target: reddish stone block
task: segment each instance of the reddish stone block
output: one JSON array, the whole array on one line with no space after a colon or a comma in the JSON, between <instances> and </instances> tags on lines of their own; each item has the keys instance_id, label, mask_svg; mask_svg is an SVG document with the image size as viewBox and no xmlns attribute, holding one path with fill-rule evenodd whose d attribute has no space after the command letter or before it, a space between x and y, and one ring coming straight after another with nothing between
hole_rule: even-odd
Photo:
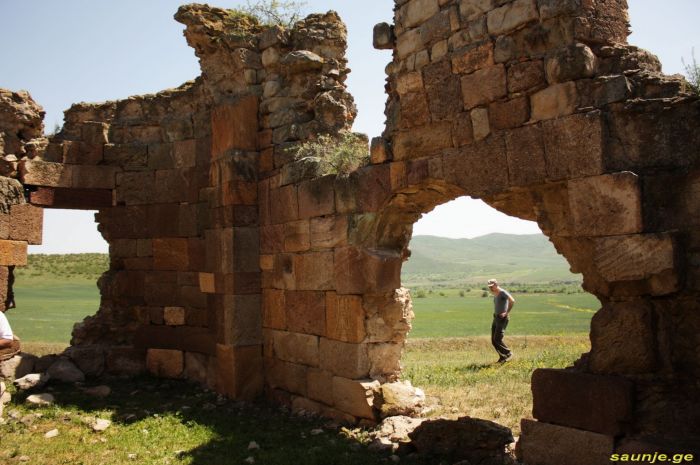
<instances>
[{"instance_id":1,"label":"reddish stone block","mask_svg":"<svg viewBox=\"0 0 700 465\"><path fill-rule=\"evenodd\" d=\"M187 249L189 268L190 271L200 271L205 269L206 265L206 240L199 238L189 238L187 241Z\"/></svg>"},{"instance_id":2,"label":"reddish stone block","mask_svg":"<svg viewBox=\"0 0 700 465\"><path fill-rule=\"evenodd\" d=\"M258 147L258 98L254 96L246 96L232 104L221 105L213 109L211 117L212 133L212 157L220 157L230 149L255 151Z\"/></svg>"},{"instance_id":3,"label":"reddish stone block","mask_svg":"<svg viewBox=\"0 0 700 465\"><path fill-rule=\"evenodd\" d=\"M234 206L233 209L232 226L239 226L243 227L250 226L250 227L259 225L258 207L257 205L252 205L248 206Z\"/></svg>"},{"instance_id":4,"label":"reddish stone block","mask_svg":"<svg viewBox=\"0 0 700 465\"><path fill-rule=\"evenodd\" d=\"M326 301L324 292L312 291L285 291L285 295L286 319L287 327L290 331L308 334L313 334L323 336L325 333L325 309Z\"/></svg>"},{"instance_id":5,"label":"reddish stone block","mask_svg":"<svg viewBox=\"0 0 700 465\"><path fill-rule=\"evenodd\" d=\"M161 204L149 205L146 207L148 216L147 221L147 229L150 234L157 237L176 237L180 236L180 214L182 210L179 204L174 203L170 204Z\"/></svg>"},{"instance_id":6,"label":"reddish stone block","mask_svg":"<svg viewBox=\"0 0 700 465\"><path fill-rule=\"evenodd\" d=\"M123 167L123 169L134 170L142 169L148 166L148 145L108 144L104 146L104 161L107 165Z\"/></svg>"},{"instance_id":7,"label":"reddish stone block","mask_svg":"<svg viewBox=\"0 0 700 465\"><path fill-rule=\"evenodd\" d=\"M262 344L262 315L260 295L213 295L213 305L216 312L217 324L217 342L242 346Z\"/></svg>"},{"instance_id":8,"label":"reddish stone block","mask_svg":"<svg viewBox=\"0 0 700 465\"><path fill-rule=\"evenodd\" d=\"M390 173L391 187L392 191L400 190L407 186L406 173L406 162L395 162L390 164Z\"/></svg>"},{"instance_id":9,"label":"reddish stone block","mask_svg":"<svg viewBox=\"0 0 700 465\"><path fill-rule=\"evenodd\" d=\"M189 198L189 188L191 179L188 172L183 170L174 169L172 170L157 170L155 173L155 199L151 199L151 202L161 203L180 202L186 202Z\"/></svg>"},{"instance_id":10,"label":"reddish stone block","mask_svg":"<svg viewBox=\"0 0 700 465\"><path fill-rule=\"evenodd\" d=\"M259 272L259 256L260 248L259 228L249 228L237 227L233 229L233 269L224 271L245 272Z\"/></svg>"},{"instance_id":11,"label":"reddish stone block","mask_svg":"<svg viewBox=\"0 0 700 465\"><path fill-rule=\"evenodd\" d=\"M459 147L473 143L475 138L471 112L462 112L455 116L452 131L452 139L454 147Z\"/></svg>"},{"instance_id":12,"label":"reddish stone block","mask_svg":"<svg viewBox=\"0 0 700 465\"><path fill-rule=\"evenodd\" d=\"M334 249L334 272L337 291L342 294L362 294L368 292L379 292L392 291L400 287L400 272L402 260L398 254L392 254L353 247L344 247Z\"/></svg>"},{"instance_id":13,"label":"reddish stone block","mask_svg":"<svg viewBox=\"0 0 700 465\"><path fill-rule=\"evenodd\" d=\"M270 190L270 222L276 224L297 220L299 217L299 207L297 197L297 188L293 185L289 185L279 188Z\"/></svg>"},{"instance_id":14,"label":"reddish stone block","mask_svg":"<svg viewBox=\"0 0 700 465\"><path fill-rule=\"evenodd\" d=\"M594 375L558 369L538 369L533 372L531 385L533 394L533 416L538 420L614 436L623 433L633 415L634 393L634 385L623 377Z\"/></svg>"},{"instance_id":15,"label":"reddish stone block","mask_svg":"<svg viewBox=\"0 0 700 465\"><path fill-rule=\"evenodd\" d=\"M27 266L27 242L21 241L0 240L0 266Z\"/></svg>"},{"instance_id":16,"label":"reddish stone block","mask_svg":"<svg viewBox=\"0 0 700 465\"><path fill-rule=\"evenodd\" d=\"M6 238L13 240L19 240L28 242L31 245L41 244L42 240L43 222L43 209L29 204L20 204L10 206L9 225L9 233Z\"/></svg>"},{"instance_id":17,"label":"reddish stone block","mask_svg":"<svg viewBox=\"0 0 700 465\"><path fill-rule=\"evenodd\" d=\"M380 164L390 160L391 156L388 145L387 141L381 137L375 137L371 139L370 152L371 164Z\"/></svg>"},{"instance_id":18,"label":"reddish stone block","mask_svg":"<svg viewBox=\"0 0 700 465\"><path fill-rule=\"evenodd\" d=\"M92 189L114 189L116 185L116 174L120 171L119 168L101 165L100 166L76 165L72 167L73 169L71 187L75 188Z\"/></svg>"},{"instance_id":19,"label":"reddish stone block","mask_svg":"<svg viewBox=\"0 0 700 465\"><path fill-rule=\"evenodd\" d=\"M298 205L300 218L307 218L321 216L331 214L335 212L334 195L334 177L330 176L326 176L319 179L305 182L300 185L298 189Z\"/></svg>"},{"instance_id":20,"label":"reddish stone block","mask_svg":"<svg viewBox=\"0 0 700 465\"><path fill-rule=\"evenodd\" d=\"M153 202L155 186L155 173L148 171L146 172L130 172L120 173L116 175L116 201L121 204L132 205L148 204Z\"/></svg>"},{"instance_id":21,"label":"reddish stone block","mask_svg":"<svg viewBox=\"0 0 700 465\"><path fill-rule=\"evenodd\" d=\"M503 97L507 95L506 78L505 69L503 65L497 65L490 67L481 69L461 78L462 93L464 108L468 110L480 105L487 104Z\"/></svg>"},{"instance_id":22,"label":"reddish stone block","mask_svg":"<svg viewBox=\"0 0 700 465\"><path fill-rule=\"evenodd\" d=\"M262 293L263 327L283 330L287 329L286 314L285 291L274 289L264 289Z\"/></svg>"},{"instance_id":23,"label":"reddish stone block","mask_svg":"<svg viewBox=\"0 0 700 465\"><path fill-rule=\"evenodd\" d=\"M584 114L577 114L554 120L545 121L542 126L544 139L548 178L552 180L570 179L601 174L604 172L603 160L604 140L604 131L601 113L596 111Z\"/></svg>"},{"instance_id":24,"label":"reddish stone block","mask_svg":"<svg viewBox=\"0 0 700 465\"><path fill-rule=\"evenodd\" d=\"M284 224L284 252L300 252L307 251L310 246L310 229L308 220L303 220L299 221Z\"/></svg>"},{"instance_id":25,"label":"reddish stone block","mask_svg":"<svg viewBox=\"0 0 700 465\"><path fill-rule=\"evenodd\" d=\"M493 42L489 41L485 43L475 45L469 48L463 53L452 58L452 72L460 74L469 74L479 69L488 67L494 65Z\"/></svg>"},{"instance_id":26,"label":"reddish stone block","mask_svg":"<svg viewBox=\"0 0 700 465\"><path fill-rule=\"evenodd\" d=\"M407 129L418 126L422 126L430 123L430 110L427 95L423 92L415 92L413 93L403 94L400 99L400 106L401 110L399 127L402 129Z\"/></svg>"},{"instance_id":27,"label":"reddish stone block","mask_svg":"<svg viewBox=\"0 0 700 465\"><path fill-rule=\"evenodd\" d=\"M146 362L148 371L152 374L158 377L169 378L181 378L184 368L184 356L183 352L178 350L158 349L147 349Z\"/></svg>"},{"instance_id":28,"label":"reddish stone block","mask_svg":"<svg viewBox=\"0 0 700 465\"><path fill-rule=\"evenodd\" d=\"M153 246L154 268L157 270L168 270L187 271L190 264L188 246L188 240L183 238L157 238L153 240Z\"/></svg>"},{"instance_id":29,"label":"reddish stone block","mask_svg":"<svg viewBox=\"0 0 700 465\"><path fill-rule=\"evenodd\" d=\"M389 165L384 164L382 165L372 165L359 172L359 177L358 208L363 212L369 212L378 211L388 200L393 193L391 185L391 171Z\"/></svg>"},{"instance_id":30,"label":"reddish stone block","mask_svg":"<svg viewBox=\"0 0 700 465\"><path fill-rule=\"evenodd\" d=\"M511 93L516 93L538 88L546 85L544 69L544 65L542 60L537 60L533 61L519 62L509 65L507 74L508 90Z\"/></svg>"},{"instance_id":31,"label":"reddish stone block","mask_svg":"<svg viewBox=\"0 0 700 465\"><path fill-rule=\"evenodd\" d=\"M424 159L412 160L407 163L406 168L406 174L408 185L414 185L421 184L429 178L429 166L428 159Z\"/></svg>"},{"instance_id":32,"label":"reddish stone block","mask_svg":"<svg viewBox=\"0 0 700 465\"><path fill-rule=\"evenodd\" d=\"M266 254L270 254L284 251L285 237L285 225L281 224L279 225L264 226L260 228L260 251Z\"/></svg>"},{"instance_id":33,"label":"reddish stone block","mask_svg":"<svg viewBox=\"0 0 700 465\"><path fill-rule=\"evenodd\" d=\"M311 218L309 231L310 235L310 246L312 249L323 248L332 248L347 245L348 229L348 220L346 216L332 216L328 217Z\"/></svg>"},{"instance_id":34,"label":"reddish stone block","mask_svg":"<svg viewBox=\"0 0 700 465\"><path fill-rule=\"evenodd\" d=\"M365 326L365 314L362 304L362 297L353 295L339 295L334 292L326 292L326 336L331 339L347 342L359 343L363 341L366 335Z\"/></svg>"},{"instance_id":35,"label":"reddish stone block","mask_svg":"<svg viewBox=\"0 0 700 465\"><path fill-rule=\"evenodd\" d=\"M265 358L265 371L267 386L271 389L281 388L288 393L292 393L306 396L307 388L307 375L308 367L302 365L286 362L278 359L270 358Z\"/></svg>"},{"instance_id":36,"label":"reddish stone block","mask_svg":"<svg viewBox=\"0 0 700 465\"><path fill-rule=\"evenodd\" d=\"M452 147L452 124L448 122L441 122L439 123L413 128L409 131L403 131L398 133L394 139L393 143L393 147L394 160L398 161L440 153L444 149Z\"/></svg>"},{"instance_id":37,"label":"reddish stone block","mask_svg":"<svg viewBox=\"0 0 700 465\"><path fill-rule=\"evenodd\" d=\"M62 153L60 157L56 156L46 161L53 161L62 162L67 164L88 165L96 165L102 162L103 158L104 148L104 144L97 144L74 141L71 142L67 141L63 143Z\"/></svg>"},{"instance_id":38,"label":"reddish stone block","mask_svg":"<svg viewBox=\"0 0 700 465\"><path fill-rule=\"evenodd\" d=\"M221 185L219 190L220 196L220 200L217 206L244 205L257 205L258 187L257 183L253 182L232 181Z\"/></svg>"},{"instance_id":39,"label":"reddish stone block","mask_svg":"<svg viewBox=\"0 0 700 465\"><path fill-rule=\"evenodd\" d=\"M274 170L274 149L270 148L266 148L260 152L259 167L259 172L264 173Z\"/></svg>"},{"instance_id":40,"label":"reddish stone block","mask_svg":"<svg viewBox=\"0 0 700 465\"><path fill-rule=\"evenodd\" d=\"M510 177L510 184L517 186L524 186L530 184L545 182L546 176L546 169L542 131L539 125L530 125L509 131L505 135L508 170Z\"/></svg>"},{"instance_id":41,"label":"reddish stone block","mask_svg":"<svg viewBox=\"0 0 700 465\"><path fill-rule=\"evenodd\" d=\"M41 187L30 194L30 203L46 208L56 208L86 210L97 210L114 206L113 197L113 191L104 189L87 189L47 188Z\"/></svg>"},{"instance_id":42,"label":"reddish stone block","mask_svg":"<svg viewBox=\"0 0 700 465\"><path fill-rule=\"evenodd\" d=\"M477 195L500 191L508 187L509 183L505 143L503 137L493 135L484 140L445 155L443 160L444 166L445 180L463 188L472 195Z\"/></svg>"},{"instance_id":43,"label":"reddish stone block","mask_svg":"<svg viewBox=\"0 0 700 465\"><path fill-rule=\"evenodd\" d=\"M489 107L489 114L490 124L492 128L497 130L514 128L522 125L529 120L530 114L530 105L527 97L519 97L510 100L492 103Z\"/></svg>"},{"instance_id":44,"label":"reddish stone block","mask_svg":"<svg viewBox=\"0 0 700 465\"><path fill-rule=\"evenodd\" d=\"M325 370L331 372L336 375L356 379L364 378L369 376L370 364L370 360L368 354L368 344L363 344L349 343L327 339L322 337L320 340L320 367Z\"/></svg>"},{"instance_id":45,"label":"reddish stone block","mask_svg":"<svg viewBox=\"0 0 700 465\"><path fill-rule=\"evenodd\" d=\"M217 366L217 378L216 387L217 391L234 399L253 400L262 393L264 383L263 374L263 368L262 349L260 345L237 347L227 345L217 344L216 352Z\"/></svg>"},{"instance_id":46,"label":"reddish stone block","mask_svg":"<svg viewBox=\"0 0 700 465\"><path fill-rule=\"evenodd\" d=\"M163 318L164 324L172 326L179 326L185 324L185 307L172 307L165 307L163 310Z\"/></svg>"},{"instance_id":47,"label":"reddish stone block","mask_svg":"<svg viewBox=\"0 0 700 465\"><path fill-rule=\"evenodd\" d=\"M272 140L273 132L270 128L259 132L258 135L258 145L260 149L266 149L272 146Z\"/></svg>"},{"instance_id":48,"label":"reddish stone block","mask_svg":"<svg viewBox=\"0 0 700 465\"><path fill-rule=\"evenodd\" d=\"M293 270L295 282L295 288L301 290L328 290L333 289L334 285L333 264L334 256L331 250L326 252L314 252L294 255L293 260Z\"/></svg>"},{"instance_id":49,"label":"reddish stone block","mask_svg":"<svg viewBox=\"0 0 700 465\"><path fill-rule=\"evenodd\" d=\"M614 437L577 429L524 419L521 420L521 435L518 445L519 457L524 463L542 465L599 465L610 462L611 455L614 449Z\"/></svg>"}]
</instances>

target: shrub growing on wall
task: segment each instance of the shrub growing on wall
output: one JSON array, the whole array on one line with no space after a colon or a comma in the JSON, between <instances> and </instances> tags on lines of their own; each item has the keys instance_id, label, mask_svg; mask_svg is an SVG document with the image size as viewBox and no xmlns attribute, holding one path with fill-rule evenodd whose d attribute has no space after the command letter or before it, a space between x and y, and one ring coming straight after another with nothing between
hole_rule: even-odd
<instances>
[{"instance_id":1,"label":"shrub growing on wall","mask_svg":"<svg viewBox=\"0 0 700 465\"><path fill-rule=\"evenodd\" d=\"M360 167L366 165L369 161L368 143L366 135L346 132L338 136L322 135L312 141L305 142L295 149L295 158L300 159L311 157L318 159L321 165L319 170L321 175L334 174L341 176L346 176Z\"/></svg>"}]
</instances>

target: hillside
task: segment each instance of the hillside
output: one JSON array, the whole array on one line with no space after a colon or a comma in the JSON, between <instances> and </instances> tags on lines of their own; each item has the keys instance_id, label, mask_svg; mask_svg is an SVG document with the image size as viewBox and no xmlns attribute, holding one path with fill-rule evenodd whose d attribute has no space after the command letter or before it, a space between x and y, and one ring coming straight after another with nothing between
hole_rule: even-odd
<instances>
[{"instance_id":1,"label":"hillside","mask_svg":"<svg viewBox=\"0 0 700 465\"><path fill-rule=\"evenodd\" d=\"M504 282L543 283L558 281L580 281L580 276L570 273L568 264L543 234L517 235L494 233L471 239L454 239L432 236L414 236L410 242L411 257L404 265L402 271L403 280L408 283L433 283L457 281L475 283L481 283L490 277L494 277Z\"/></svg>"}]
</instances>

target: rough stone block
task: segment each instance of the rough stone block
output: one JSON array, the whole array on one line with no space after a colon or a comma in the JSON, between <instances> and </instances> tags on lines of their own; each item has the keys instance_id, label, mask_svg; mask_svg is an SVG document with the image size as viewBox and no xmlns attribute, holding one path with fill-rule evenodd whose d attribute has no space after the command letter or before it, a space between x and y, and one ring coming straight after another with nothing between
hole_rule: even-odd
<instances>
[{"instance_id":1,"label":"rough stone block","mask_svg":"<svg viewBox=\"0 0 700 465\"><path fill-rule=\"evenodd\" d=\"M333 390L334 406L338 409L357 417L373 420L375 419L375 412L373 408L374 397L380 386L378 381L369 379L361 380L349 379L337 376L333 377Z\"/></svg>"},{"instance_id":2,"label":"rough stone block","mask_svg":"<svg viewBox=\"0 0 700 465\"><path fill-rule=\"evenodd\" d=\"M0 266L27 266L27 242L21 241L14 241L0 240Z\"/></svg>"},{"instance_id":3,"label":"rough stone block","mask_svg":"<svg viewBox=\"0 0 700 465\"><path fill-rule=\"evenodd\" d=\"M397 92L401 95L409 93L413 93L422 92L424 87L422 76L420 72L416 71L412 72L401 74L396 77L396 88Z\"/></svg>"},{"instance_id":4,"label":"rough stone block","mask_svg":"<svg viewBox=\"0 0 700 465\"><path fill-rule=\"evenodd\" d=\"M120 171L118 167L99 165L101 166L77 165L72 166L73 171L71 181L71 187L75 188L92 189L114 189L116 185L116 174Z\"/></svg>"},{"instance_id":5,"label":"rough stone block","mask_svg":"<svg viewBox=\"0 0 700 465\"><path fill-rule=\"evenodd\" d=\"M401 110L401 117L399 127L403 129L417 126L421 126L430 123L430 109L427 96L424 92L419 92L415 93L402 94L400 102Z\"/></svg>"},{"instance_id":6,"label":"rough stone block","mask_svg":"<svg viewBox=\"0 0 700 465\"><path fill-rule=\"evenodd\" d=\"M538 369L533 372L531 385L533 396L533 417L540 421L567 426L613 436L621 434L633 416L634 387L631 382L621 377L594 375L559 369Z\"/></svg>"},{"instance_id":7,"label":"rough stone block","mask_svg":"<svg viewBox=\"0 0 700 465\"><path fill-rule=\"evenodd\" d=\"M450 120L462 110L461 100L462 100L459 78L451 73L451 67L448 60L443 60L423 67L423 78L428 99L430 112L429 117L434 121L442 120L446 119Z\"/></svg>"},{"instance_id":8,"label":"rough stone block","mask_svg":"<svg viewBox=\"0 0 700 465\"><path fill-rule=\"evenodd\" d=\"M515 1L488 12L487 21L488 30L491 35L500 35L520 27L539 18L539 14L535 0L515 0Z\"/></svg>"},{"instance_id":9,"label":"rough stone block","mask_svg":"<svg viewBox=\"0 0 700 465\"><path fill-rule=\"evenodd\" d=\"M23 184L36 186L55 187L63 187L68 188L72 187L73 166L59 163L46 162L39 160L22 159L19 164L19 168L20 180Z\"/></svg>"},{"instance_id":10,"label":"rough stone block","mask_svg":"<svg viewBox=\"0 0 700 465\"><path fill-rule=\"evenodd\" d=\"M546 76L549 83L558 83L591 77L595 75L597 64L597 58L591 49L587 46L583 44L574 44L559 49L550 54L547 58L545 65Z\"/></svg>"},{"instance_id":11,"label":"rough stone block","mask_svg":"<svg viewBox=\"0 0 700 465\"><path fill-rule=\"evenodd\" d=\"M167 378L181 378L184 368L184 356L183 352L179 350L159 349L148 349L146 356L146 363L148 371L155 376Z\"/></svg>"},{"instance_id":12,"label":"rough stone block","mask_svg":"<svg viewBox=\"0 0 700 465\"><path fill-rule=\"evenodd\" d=\"M293 259L293 265L296 290L329 290L334 288L334 255L332 251L324 251L322 252L313 252L295 255Z\"/></svg>"},{"instance_id":13,"label":"rough stone block","mask_svg":"<svg viewBox=\"0 0 700 465\"><path fill-rule=\"evenodd\" d=\"M11 240L24 241L31 245L41 244L42 240L43 224L43 209L29 204L19 204L10 206L9 226L9 233L4 237L0 234L0 238L6 238Z\"/></svg>"},{"instance_id":14,"label":"rough stone block","mask_svg":"<svg viewBox=\"0 0 700 465\"><path fill-rule=\"evenodd\" d=\"M483 68L491 67L494 65L493 46L493 42L485 42L487 43L477 44L468 48L465 52L452 58L452 72L460 74L469 74Z\"/></svg>"},{"instance_id":15,"label":"rough stone block","mask_svg":"<svg viewBox=\"0 0 700 465\"><path fill-rule=\"evenodd\" d=\"M298 205L300 218L309 218L332 214L335 212L335 207L334 176L326 176L321 178L305 182L299 185L298 192Z\"/></svg>"},{"instance_id":16,"label":"rough stone block","mask_svg":"<svg viewBox=\"0 0 700 465\"><path fill-rule=\"evenodd\" d=\"M346 216L332 216L324 217L312 218L310 222L310 245L312 249L321 248L328 248L341 247L347 245L347 236L348 222Z\"/></svg>"},{"instance_id":17,"label":"rough stone block","mask_svg":"<svg viewBox=\"0 0 700 465\"><path fill-rule=\"evenodd\" d=\"M494 0L460 0L460 14L466 21L472 21L488 12L494 8L496 4Z\"/></svg>"},{"instance_id":18,"label":"rough stone block","mask_svg":"<svg viewBox=\"0 0 700 465\"><path fill-rule=\"evenodd\" d=\"M353 247L344 247L334 249L334 259L333 263L335 280L337 291L342 294L361 294L367 292L380 292L389 291L400 287L400 278L401 260L400 256L384 252L374 251Z\"/></svg>"},{"instance_id":19,"label":"rough stone block","mask_svg":"<svg viewBox=\"0 0 700 465\"><path fill-rule=\"evenodd\" d=\"M307 376L306 374L309 369L307 366L286 362L277 359L269 358L265 358L265 372L267 387L273 389L280 388L290 393L306 396L307 390Z\"/></svg>"},{"instance_id":20,"label":"rough stone block","mask_svg":"<svg viewBox=\"0 0 700 465\"><path fill-rule=\"evenodd\" d=\"M283 290L271 289L263 289L262 293L263 319L263 327L283 330L287 328L285 305L285 293Z\"/></svg>"},{"instance_id":21,"label":"rough stone block","mask_svg":"<svg viewBox=\"0 0 700 465\"><path fill-rule=\"evenodd\" d=\"M608 303L593 316L591 324L591 350L589 358L590 370L595 373L626 374L654 372L658 367L657 351L651 307L647 302L637 301Z\"/></svg>"},{"instance_id":22,"label":"rough stone block","mask_svg":"<svg viewBox=\"0 0 700 465\"><path fill-rule=\"evenodd\" d=\"M394 35L393 27L387 23L379 23L374 26L373 31L373 47L378 50L389 49L393 49L394 45L396 39Z\"/></svg>"},{"instance_id":23,"label":"rough stone block","mask_svg":"<svg viewBox=\"0 0 700 465\"><path fill-rule=\"evenodd\" d=\"M184 377L191 380L204 384L207 384L208 372L209 358L207 355L193 352L185 352L184 359Z\"/></svg>"},{"instance_id":24,"label":"rough stone block","mask_svg":"<svg viewBox=\"0 0 700 465\"><path fill-rule=\"evenodd\" d=\"M185 325L185 307L165 307L163 313L164 323L167 325L176 326Z\"/></svg>"},{"instance_id":25,"label":"rough stone block","mask_svg":"<svg viewBox=\"0 0 700 465\"><path fill-rule=\"evenodd\" d=\"M461 78L462 96L465 109L470 109L480 105L486 104L499 99L507 95L506 77L504 65L497 65L486 68L483 68Z\"/></svg>"},{"instance_id":26,"label":"rough stone block","mask_svg":"<svg viewBox=\"0 0 700 465\"><path fill-rule=\"evenodd\" d=\"M410 0L397 11L397 23L400 23L403 28L412 28L420 25L439 12L439 5L438 0Z\"/></svg>"},{"instance_id":27,"label":"rough stone block","mask_svg":"<svg viewBox=\"0 0 700 465\"><path fill-rule=\"evenodd\" d=\"M530 105L527 97L518 97L510 100L495 102L489 105L489 116L490 126L495 130L516 128L527 122L530 116Z\"/></svg>"},{"instance_id":28,"label":"rough stone block","mask_svg":"<svg viewBox=\"0 0 700 465\"><path fill-rule=\"evenodd\" d=\"M525 186L531 184L544 182L546 178L546 170L544 146L541 129L538 125L530 125L507 132L505 136L507 155L508 169L511 184L517 186Z\"/></svg>"},{"instance_id":29,"label":"rough stone block","mask_svg":"<svg viewBox=\"0 0 700 465\"><path fill-rule=\"evenodd\" d=\"M262 318L261 295L217 295L216 303L217 321L217 334L218 342L236 346L250 346L262 343Z\"/></svg>"},{"instance_id":30,"label":"rough stone block","mask_svg":"<svg viewBox=\"0 0 700 465\"><path fill-rule=\"evenodd\" d=\"M460 150L446 155L443 161L446 180L464 188L471 193L497 192L506 188L509 184L507 165L506 150L504 138L492 136L484 140L465 147Z\"/></svg>"},{"instance_id":31,"label":"rough stone block","mask_svg":"<svg viewBox=\"0 0 700 465\"><path fill-rule=\"evenodd\" d=\"M604 173L603 159L604 138L600 112L592 112L584 114L577 114L555 120L545 121L542 126L543 132L548 178L552 180L573 179L582 177L598 175Z\"/></svg>"},{"instance_id":32,"label":"rough stone block","mask_svg":"<svg viewBox=\"0 0 700 465\"><path fill-rule=\"evenodd\" d=\"M293 185L289 185L276 189L270 189L270 221L275 224L297 220L299 217L299 209L297 195L297 187Z\"/></svg>"},{"instance_id":33,"label":"rough stone block","mask_svg":"<svg viewBox=\"0 0 700 465\"><path fill-rule=\"evenodd\" d=\"M290 331L308 334L325 335L326 317L326 308L325 293L317 291L285 291L286 322L287 327Z\"/></svg>"},{"instance_id":34,"label":"rough stone block","mask_svg":"<svg viewBox=\"0 0 700 465\"><path fill-rule=\"evenodd\" d=\"M640 183L637 175L630 172L617 173L573 180L568 183L569 204L572 216L572 230L575 235L582 236L601 236L634 234L642 231L642 212ZM614 217L614 221L609 220Z\"/></svg>"},{"instance_id":35,"label":"rough stone block","mask_svg":"<svg viewBox=\"0 0 700 465\"><path fill-rule=\"evenodd\" d=\"M274 331L273 336L274 353L277 358L288 362L317 367L319 364L319 340L318 336L307 334L302 334L294 332Z\"/></svg>"},{"instance_id":36,"label":"rough stone block","mask_svg":"<svg viewBox=\"0 0 700 465\"><path fill-rule=\"evenodd\" d=\"M536 93L531 96L531 117L533 121L548 120L565 116L572 114L576 109L578 101L578 95L575 83L570 82L553 85Z\"/></svg>"},{"instance_id":37,"label":"rough stone block","mask_svg":"<svg viewBox=\"0 0 700 465\"><path fill-rule=\"evenodd\" d=\"M104 163L111 166L118 166L124 169L142 169L148 166L148 145L112 144L108 144L104 146Z\"/></svg>"},{"instance_id":38,"label":"rough stone block","mask_svg":"<svg viewBox=\"0 0 700 465\"><path fill-rule=\"evenodd\" d=\"M260 345L256 345L241 347L236 347L229 345L217 344L216 352L217 368L216 387L217 391L234 399L252 400L258 397L262 392L264 383L263 370L262 350Z\"/></svg>"},{"instance_id":39,"label":"rough stone block","mask_svg":"<svg viewBox=\"0 0 700 465\"><path fill-rule=\"evenodd\" d=\"M320 367L325 370L329 371L338 376L344 376L352 378L361 378L369 376L370 362L368 354L368 344L347 343L328 339L322 337L320 340Z\"/></svg>"},{"instance_id":40,"label":"rough stone block","mask_svg":"<svg viewBox=\"0 0 700 465\"><path fill-rule=\"evenodd\" d=\"M420 26L421 39L424 45L432 45L448 36L451 31L450 10L444 10L436 14L435 14ZM433 62L437 61L437 57L433 56L432 59Z\"/></svg>"},{"instance_id":41,"label":"rough stone block","mask_svg":"<svg viewBox=\"0 0 700 465\"><path fill-rule=\"evenodd\" d=\"M421 50L423 46L420 31L419 29L412 29L402 33L397 36L396 47L399 59L404 59L408 56Z\"/></svg>"},{"instance_id":42,"label":"rough stone block","mask_svg":"<svg viewBox=\"0 0 700 465\"><path fill-rule=\"evenodd\" d=\"M594 258L596 269L609 282L646 279L665 272L674 272L676 268L674 240L670 234L635 234L634 235L616 236L595 239L595 254Z\"/></svg>"},{"instance_id":43,"label":"rough stone block","mask_svg":"<svg viewBox=\"0 0 700 465\"><path fill-rule=\"evenodd\" d=\"M441 152L443 150L452 146L451 124L447 122L440 123L414 128L409 131L400 132L395 136L393 149L394 160L398 161L421 157Z\"/></svg>"},{"instance_id":44,"label":"rough stone block","mask_svg":"<svg viewBox=\"0 0 700 465\"><path fill-rule=\"evenodd\" d=\"M328 292L326 295L326 336L331 339L347 342L358 343L363 341L366 335L365 328L365 314L362 304L362 297L354 295L339 295L334 292Z\"/></svg>"},{"instance_id":45,"label":"rough stone block","mask_svg":"<svg viewBox=\"0 0 700 465\"><path fill-rule=\"evenodd\" d=\"M212 157L220 157L230 150L244 150L253 151L257 150L258 118L258 99L254 96L240 98L236 103L221 105L212 110Z\"/></svg>"},{"instance_id":46,"label":"rough stone block","mask_svg":"<svg viewBox=\"0 0 700 465\"><path fill-rule=\"evenodd\" d=\"M515 63L509 66L507 73L508 92L513 93L521 92L540 87L546 85L543 62L540 60L528 61Z\"/></svg>"},{"instance_id":47,"label":"rough stone block","mask_svg":"<svg viewBox=\"0 0 700 465\"><path fill-rule=\"evenodd\" d=\"M284 252L300 252L307 251L310 246L309 220L301 220L296 222L284 223L284 230L285 235L284 244Z\"/></svg>"},{"instance_id":48,"label":"rough stone block","mask_svg":"<svg viewBox=\"0 0 700 465\"><path fill-rule=\"evenodd\" d=\"M201 292L206 293L216 293L215 282L215 275L212 273L203 273L199 272L199 287Z\"/></svg>"},{"instance_id":49,"label":"rough stone block","mask_svg":"<svg viewBox=\"0 0 700 465\"><path fill-rule=\"evenodd\" d=\"M309 398L323 403L327 405L333 405L333 374L327 371L319 369L309 369L307 372L307 394Z\"/></svg>"},{"instance_id":50,"label":"rough stone block","mask_svg":"<svg viewBox=\"0 0 700 465\"><path fill-rule=\"evenodd\" d=\"M189 268L189 261L188 240L184 238L157 238L153 240L153 261L154 269L159 270L166 270L187 271Z\"/></svg>"},{"instance_id":51,"label":"rough stone block","mask_svg":"<svg viewBox=\"0 0 700 465\"><path fill-rule=\"evenodd\" d=\"M526 463L534 465L560 465L564 463L572 465L598 465L609 462L614 445L614 437L576 429L523 419L521 423L521 436L518 446L520 459Z\"/></svg>"}]
</instances>

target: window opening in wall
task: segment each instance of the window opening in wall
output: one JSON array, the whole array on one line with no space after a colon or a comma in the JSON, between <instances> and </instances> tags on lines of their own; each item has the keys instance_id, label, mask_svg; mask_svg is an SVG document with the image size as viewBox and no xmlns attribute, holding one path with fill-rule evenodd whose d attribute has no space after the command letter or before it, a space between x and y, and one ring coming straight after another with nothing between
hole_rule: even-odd
<instances>
[{"instance_id":1,"label":"window opening in wall","mask_svg":"<svg viewBox=\"0 0 700 465\"><path fill-rule=\"evenodd\" d=\"M14 333L20 338L23 352L39 355L62 352L69 345L74 325L87 317L96 313L100 304L100 293L96 282L109 267L108 246L97 230L93 211L48 210L44 211L43 245L29 246L28 264L24 267L17 266L14 270L14 292L16 307L7 313Z\"/></svg>"},{"instance_id":2,"label":"window opening in wall","mask_svg":"<svg viewBox=\"0 0 700 465\"><path fill-rule=\"evenodd\" d=\"M532 371L537 368L561 368L572 365L582 354L591 350L588 335L592 316L600 307L599 301L581 288L581 276L571 273L566 259L559 254L534 222L520 220L501 213L479 200L461 197L437 208L416 222L410 244L411 256L402 266L402 285L410 289L415 317L402 359L403 377L426 392L428 405L434 406L430 415L470 416L494 421L510 428L519 436L520 418L531 418L532 404L530 385ZM503 340L513 352L513 358L505 363L498 363L499 356L491 343L491 327L494 310L493 297L487 286L488 279L496 279L501 287L509 292L515 300Z\"/></svg>"}]
</instances>

